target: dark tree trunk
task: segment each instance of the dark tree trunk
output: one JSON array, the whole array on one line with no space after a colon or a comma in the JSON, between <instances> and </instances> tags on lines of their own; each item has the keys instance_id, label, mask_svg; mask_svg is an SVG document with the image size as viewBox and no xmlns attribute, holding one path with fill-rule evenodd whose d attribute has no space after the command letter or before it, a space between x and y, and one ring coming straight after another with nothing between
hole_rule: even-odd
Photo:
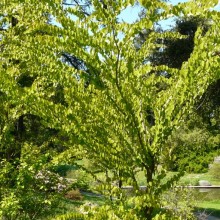
<instances>
[{"instance_id":1,"label":"dark tree trunk","mask_svg":"<svg viewBox=\"0 0 220 220\"><path fill-rule=\"evenodd\" d=\"M152 155L150 155L150 161L148 162L148 166L146 167L147 175L146 173L147 183L148 183L153 181L153 177L155 172L155 166L156 168L154 156ZM153 206L146 206L144 212L144 216L145 214L146 219L151 220L153 218L153 214L154 208ZM152 192L150 188L149 189L149 185L146 189L146 193L149 194L153 193Z\"/></svg>"}]
</instances>

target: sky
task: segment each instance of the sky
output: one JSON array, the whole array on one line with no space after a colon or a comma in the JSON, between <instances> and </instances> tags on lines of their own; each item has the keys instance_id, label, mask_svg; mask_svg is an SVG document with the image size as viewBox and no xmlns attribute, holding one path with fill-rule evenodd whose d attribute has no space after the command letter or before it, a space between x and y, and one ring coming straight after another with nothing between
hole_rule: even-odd
<instances>
[{"instance_id":1,"label":"sky","mask_svg":"<svg viewBox=\"0 0 220 220\"><path fill-rule=\"evenodd\" d=\"M129 23L131 23L135 21L138 17L138 13L140 12L140 8L136 6L132 7L129 7L121 13L121 18L125 21ZM187 0L170 0L169 3L175 5L181 2L187 2Z\"/></svg>"},{"instance_id":2,"label":"sky","mask_svg":"<svg viewBox=\"0 0 220 220\"><path fill-rule=\"evenodd\" d=\"M119 17L119 21L124 21L128 23L132 23L136 21L139 17L138 15L141 9L139 6L131 6L122 11ZM170 29L170 26L174 25L175 18L171 18L163 21L160 21L159 23L165 31L165 29ZM176 4L181 3L189 1L190 0L168 0L168 3L174 5L178 5ZM215 7L215 11L216 10L220 11L220 0L219 0L219 4ZM55 22L54 23L58 26L60 26L59 23ZM75 18L71 15L70 17L74 20ZM210 0L206 0L208 1Z\"/></svg>"},{"instance_id":3,"label":"sky","mask_svg":"<svg viewBox=\"0 0 220 220\"><path fill-rule=\"evenodd\" d=\"M121 17L120 15L121 20L123 20L129 23L132 23L137 20L138 16L138 14L140 11L140 7L135 6L133 7L129 7L121 13ZM171 26L174 19L168 19L168 20L161 22L162 27L165 29L169 28L170 24ZM175 5L179 3L186 2L189 0L169 0L168 4L169 3L173 5ZM216 10L220 10L220 5L219 3L217 7L215 7Z\"/></svg>"}]
</instances>

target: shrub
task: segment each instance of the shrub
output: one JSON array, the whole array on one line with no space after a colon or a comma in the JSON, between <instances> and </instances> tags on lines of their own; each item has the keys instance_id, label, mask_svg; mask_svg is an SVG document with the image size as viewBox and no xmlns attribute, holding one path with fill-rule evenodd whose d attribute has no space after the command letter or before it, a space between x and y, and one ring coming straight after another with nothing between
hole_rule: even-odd
<instances>
[{"instance_id":1,"label":"shrub","mask_svg":"<svg viewBox=\"0 0 220 220\"><path fill-rule=\"evenodd\" d=\"M67 174L67 178L74 179L75 181L73 185L74 188L78 188L84 190L89 190L92 177L87 173L83 170L79 169L80 170L73 170L68 172Z\"/></svg>"},{"instance_id":2,"label":"shrub","mask_svg":"<svg viewBox=\"0 0 220 220\"><path fill-rule=\"evenodd\" d=\"M0 165L0 219L8 219L15 220L23 219L21 220L30 219L42 219L45 217L50 215L55 212L61 200L60 199L69 187L70 184L65 178L61 177L57 174L45 169L38 164L36 160L36 164L29 164L25 161L20 163L19 169L16 169L13 165L8 162L2 161Z\"/></svg>"},{"instance_id":3,"label":"shrub","mask_svg":"<svg viewBox=\"0 0 220 220\"><path fill-rule=\"evenodd\" d=\"M199 179L193 178L181 178L179 182L177 183L181 186L188 186L186 185L194 186L198 186L199 184Z\"/></svg>"},{"instance_id":4,"label":"shrub","mask_svg":"<svg viewBox=\"0 0 220 220\"><path fill-rule=\"evenodd\" d=\"M19 211L21 207L20 206L19 201L14 192L10 192L12 193L9 193L3 197L1 202L0 203L0 219L9 219L14 220L12 219L17 219Z\"/></svg>"},{"instance_id":5,"label":"shrub","mask_svg":"<svg viewBox=\"0 0 220 220\"><path fill-rule=\"evenodd\" d=\"M164 207L166 211L166 219L196 219L193 213L195 202L195 198L192 190L184 188L173 188L168 191L168 192L164 194L162 200L164 204L163 208Z\"/></svg>"},{"instance_id":6,"label":"shrub","mask_svg":"<svg viewBox=\"0 0 220 220\"><path fill-rule=\"evenodd\" d=\"M71 170L75 170L77 167L72 165L64 164L60 164L56 166L53 168L53 171L63 177L67 175L67 173L71 171Z\"/></svg>"},{"instance_id":7,"label":"shrub","mask_svg":"<svg viewBox=\"0 0 220 220\"><path fill-rule=\"evenodd\" d=\"M82 200L83 198L82 194L80 193L79 189L74 189L76 190L72 190L68 191L65 195L65 199L66 198L73 200Z\"/></svg>"},{"instance_id":8,"label":"shrub","mask_svg":"<svg viewBox=\"0 0 220 220\"><path fill-rule=\"evenodd\" d=\"M69 183L68 182L65 178L62 177L57 174L47 170L40 170L35 176L36 183L36 187L39 187L39 190L42 191L47 191L52 192L52 191L56 192L61 193L67 190L68 188Z\"/></svg>"},{"instance_id":9,"label":"shrub","mask_svg":"<svg viewBox=\"0 0 220 220\"><path fill-rule=\"evenodd\" d=\"M213 158L213 154L211 153L206 152L205 156L201 154L199 156L197 152L188 151L188 152L187 156L185 153L178 156L175 162L175 166L176 165L174 170L177 171L185 171L188 173L204 173L208 171L208 167Z\"/></svg>"},{"instance_id":10,"label":"shrub","mask_svg":"<svg viewBox=\"0 0 220 220\"><path fill-rule=\"evenodd\" d=\"M209 174L215 178L220 180L220 163L214 163L214 165L213 163L211 167L210 165Z\"/></svg>"}]
</instances>

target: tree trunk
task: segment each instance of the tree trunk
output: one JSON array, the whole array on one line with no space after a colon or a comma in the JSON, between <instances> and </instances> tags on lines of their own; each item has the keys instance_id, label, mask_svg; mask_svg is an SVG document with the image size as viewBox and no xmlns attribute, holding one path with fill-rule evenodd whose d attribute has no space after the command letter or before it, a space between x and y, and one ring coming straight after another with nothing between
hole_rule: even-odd
<instances>
[{"instance_id":1,"label":"tree trunk","mask_svg":"<svg viewBox=\"0 0 220 220\"><path fill-rule=\"evenodd\" d=\"M153 155L151 155L151 160L147 167L146 171L147 171L146 177L147 179L147 183L149 183L153 181L153 177L155 172L155 160ZM149 220L153 218L153 214L154 208L153 206L146 206L144 212L146 219ZM148 186L147 185L146 192L147 194L151 194L152 193L152 189Z\"/></svg>"}]
</instances>

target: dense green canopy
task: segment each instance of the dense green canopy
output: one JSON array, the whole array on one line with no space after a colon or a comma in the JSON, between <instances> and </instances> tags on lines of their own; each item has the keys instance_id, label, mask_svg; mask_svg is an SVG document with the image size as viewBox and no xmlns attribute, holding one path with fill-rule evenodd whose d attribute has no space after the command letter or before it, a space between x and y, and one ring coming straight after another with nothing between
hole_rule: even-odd
<instances>
[{"instance_id":1,"label":"dense green canopy","mask_svg":"<svg viewBox=\"0 0 220 220\"><path fill-rule=\"evenodd\" d=\"M209 10L215 5L217 1L192 1L174 6L157 0L145 1L140 1L141 5L146 8L146 16L132 25L125 22L118 22L118 17L122 11L130 5L134 5L136 1L92 1L92 11L88 16L77 7L63 7L61 0L43 0L38 2L33 0L19 1L14 0L3 5L0 10L2 28L0 45L1 51L0 64L1 76L0 80L1 102L1 151L10 149L18 161L15 171L15 183L3 185L0 195L1 199L6 201L6 194L10 191L13 198L19 195L13 190L19 185L24 186L26 180L20 176L30 169L33 175L43 168L51 166L60 162L85 157L94 161L101 170L113 172L112 181L116 179L130 183L136 191L134 197L123 197L116 203L119 208L104 206L94 215L94 219L148 219L177 218L168 210L164 209L168 204L161 199L161 193L172 186L177 178L176 176L166 183L161 180L166 175L163 169L158 169L162 153L169 150L169 146L165 144L174 130L183 123L183 116L189 114L196 98L202 96L207 87L219 78L220 24L219 12ZM199 28L195 34L194 49L189 59L178 69L164 65L156 66L146 61L156 46L154 42L162 33L151 31L141 48L137 50L134 45L134 38L144 28L151 29L156 22L172 16L179 16L188 14L200 15L206 19L211 19L212 25L204 36L203 30ZM40 121L42 130L46 129L49 134L43 143L36 143L32 140L20 141L16 146L16 136L11 133L14 122L28 115L35 117ZM136 170L144 170L148 187L144 193L140 190L136 180ZM107 188L111 195L120 196L120 188L116 187L107 179L103 187L104 193ZM79 65L75 66L65 60L67 54L76 58ZM6 168L12 162L6 157L2 157L2 168L8 172ZM48 143L48 136L55 147L59 144L60 150L51 150ZM154 74L158 71L169 73L170 77ZM175 38L182 37L174 33L163 33ZM3 181L7 182L5 173L0 173ZM167 86L162 91L158 86L162 84ZM152 114L155 121L150 120Z\"/></svg>"}]
</instances>

